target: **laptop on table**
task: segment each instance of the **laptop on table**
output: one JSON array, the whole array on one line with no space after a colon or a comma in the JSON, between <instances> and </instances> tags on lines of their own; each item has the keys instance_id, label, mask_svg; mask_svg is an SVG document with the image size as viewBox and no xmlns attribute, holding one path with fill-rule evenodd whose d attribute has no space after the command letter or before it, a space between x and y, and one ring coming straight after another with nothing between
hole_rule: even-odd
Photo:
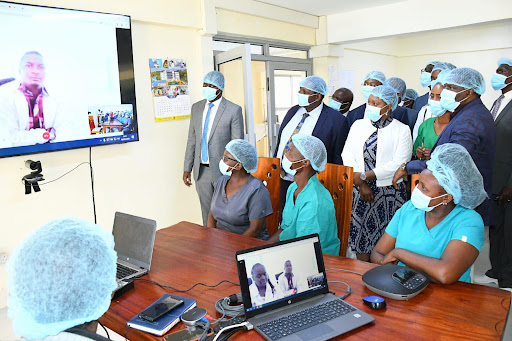
<instances>
[{"instance_id":1,"label":"laptop on table","mask_svg":"<svg viewBox=\"0 0 512 341\"><path fill-rule=\"evenodd\" d=\"M318 234L314 234L265 246L239 251L236 254L238 273L246 318L265 339L285 341L300 340L327 340L374 321L373 317L338 298L329 292L321 248Z\"/></svg>"},{"instance_id":2,"label":"laptop on table","mask_svg":"<svg viewBox=\"0 0 512 341\"><path fill-rule=\"evenodd\" d=\"M151 264L153 250L156 231L156 221L127 214L116 211L115 215L113 229L113 236L115 244L114 248L117 253L117 268L116 279L119 287L114 291L118 291L132 281L134 278L139 277L149 272Z\"/></svg>"}]
</instances>

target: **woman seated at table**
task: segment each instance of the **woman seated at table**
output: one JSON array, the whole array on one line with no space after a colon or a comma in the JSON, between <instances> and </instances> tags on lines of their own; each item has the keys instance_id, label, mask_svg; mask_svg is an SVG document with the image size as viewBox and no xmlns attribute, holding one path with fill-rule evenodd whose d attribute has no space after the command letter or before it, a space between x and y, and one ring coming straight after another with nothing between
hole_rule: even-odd
<instances>
[{"instance_id":1,"label":"woman seated at table","mask_svg":"<svg viewBox=\"0 0 512 341\"><path fill-rule=\"evenodd\" d=\"M250 236L262 239L268 239L268 232L266 228L266 217L273 213L269 191L262 182L250 174L257 170L258 162L258 155L255 147L245 140L237 139L229 142L226 146L224 155L219 164L219 169L223 175L217 182L212 199L207 225L209 227L214 227L231 232Z\"/></svg>"},{"instance_id":2,"label":"woman seated at table","mask_svg":"<svg viewBox=\"0 0 512 341\"><path fill-rule=\"evenodd\" d=\"M411 199L396 213L371 255L371 262L382 264L398 261L400 265L406 265L427 273L434 281L444 284L449 284L458 280L470 282L470 267L476 259L483 244L484 232L484 224L479 214L473 209L482 203L487 196L484 190L482 177L466 149L458 144L447 143L437 147L427 162L427 168L420 174L419 183L412 193Z\"/></svg>"},{"instance_id":3,"label":"woman seated at table","mask_svg":"<svg viewBox=\"0 0 512 341\"><path fill-rule=\"evenodd\" d=\"M409 127L401 122L391 117L391 113L397 106L398 99L396 90L388 86L378 86L373 89L366 107L365 118L357 121L352 126L343 149L342 156L345 166L353 167L354 172L353 200L349 240L348 244L359 260L369 261L371 252L395 213L407 201L405 185L401 182L398 189L393 188L392 181L395 171L401 164L410 160L412 152L412 140Z\"/></svg>"},{"instance_id":4,"label":"woman seated at table","mask_svg":"<svg viewBox=\"0 0 512 341\"><path fill-rule=\"evenodd\" d=\"M440 104L440 95L444 87L444 80L449 71L441 71L438 75L436 79L431 82L431 91L429 101L428 100L429 107L433 117L426 120L421 124L418 131L418 135L414 143L413 150L413 156L421 160L429 159L431 151L441 133L450 121L451 115L452 112L442 108Z\"/></svg>"},{"instance_id":5,"label":"woman seated at table","mask_svg":"<svg viewBox=\"0 0 512 341\"><path fill-rule=\"evenodd\" d=\"M282 167L287 173L293 175L295 180L287 190L286 203L282 215L282 221L279 229L270 239L271 241L286 240L315 233L319 234L322 252L338 256L340 249L340 241L337 235L337 225L334 205L330 193L318 180L316 173L324 170L327 162L327 151L322 141L314 136L297 134L292 136L292 140L289 151L283 156Z\"/></svg>"}]
</instances>

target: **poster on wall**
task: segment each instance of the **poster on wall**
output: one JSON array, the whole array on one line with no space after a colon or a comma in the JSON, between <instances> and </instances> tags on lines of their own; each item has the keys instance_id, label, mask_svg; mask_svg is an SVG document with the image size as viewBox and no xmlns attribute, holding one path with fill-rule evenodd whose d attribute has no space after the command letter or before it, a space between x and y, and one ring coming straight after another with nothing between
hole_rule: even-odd
<instances>
[{"instance_id":1,"label":"poster on wall","mask_svg":"<svg viewBox=\"0 0 512 341\"><path fill-rule=\"evenodd\" d=\"M149 58L151 82L155 121L159 121L189 118L191 113L191 107L188 87L187 66L185 60L177 58Z\"/></svg>"}]
</instances>

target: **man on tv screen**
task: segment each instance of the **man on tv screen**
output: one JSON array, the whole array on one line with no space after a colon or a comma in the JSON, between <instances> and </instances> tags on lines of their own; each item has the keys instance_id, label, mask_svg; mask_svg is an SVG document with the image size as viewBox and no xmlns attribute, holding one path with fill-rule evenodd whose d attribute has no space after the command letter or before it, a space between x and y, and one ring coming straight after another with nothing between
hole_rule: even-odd
<instances>
[{"instance_id":1,"label":"man on tv screen","mask_svg":"<svg viewBox=\"0 0 512 341\"><path fill-rule=\"evenodd\" d=\"M59 128L59 120L62 128L64 118L60 117L56 100L52 95L45 87L46 72L44 58L38 51L29 51L24 54L20 61L19 71L20 75L19 79L3 85L0 88L0 122L6 125L6 129L0 133L9 134L7 138L10 142L12 146L20 146L38 144L52 142L56 139L58 134L62 132Z\"/></svg>"}]
</instances>

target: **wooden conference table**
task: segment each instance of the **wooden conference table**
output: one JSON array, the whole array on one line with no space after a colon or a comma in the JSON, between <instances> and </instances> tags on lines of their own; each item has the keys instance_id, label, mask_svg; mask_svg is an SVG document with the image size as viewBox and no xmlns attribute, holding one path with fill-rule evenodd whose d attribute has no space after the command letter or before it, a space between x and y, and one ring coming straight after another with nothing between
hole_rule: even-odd
<instances>
[{"instance_id":1,"label":"wooden conference table","mask_svg":"<svg viewBox=\"0 0 512 341\"><path fill-rule=\"evenodd\" d=\"M351 286L352 294L346 298L347 302L361 309L374 317L375 322L340 336L336 339L367 340L499 340L503 331L511 297L509 292L491 287L459 282L447 286L431 283L422 293L408 301L399 301L387 299L387 308L382 310L373 310L363 304L362 297L374 294L365 287L359 275L337 271L327 271L328 281L344 281ZM186 289L198 282L212 285L226 279L238 283L238 277L235 259L235 251L261 245L267 242L185 222L181 222L173 226L157 231L151 270L144 278L180 289ZM199 286L188 292L183 294L170 290L165 290L154 284L143 281L135 281L135 287L112 302L109 309L99 320L106 326L120 335L124 335L127 321L164 294L169 293L193 298L197 300L197 306L205 308L212 317L220 317L215 308L215 303L218 299L240 292L239 287L226 282L215 288ZM324 255L325 268L339 268L363 273L376 265L346 258ZM127 333L128 340L164 340L159 337L130 328ZM236 340L264 340L256 331L236 333L231 339ZM328 286L337 296L345 293L346 288L343 284L333 283ZM183 324L179 322L170 332L184 328Z\"/></svg>"}]
</instances>

